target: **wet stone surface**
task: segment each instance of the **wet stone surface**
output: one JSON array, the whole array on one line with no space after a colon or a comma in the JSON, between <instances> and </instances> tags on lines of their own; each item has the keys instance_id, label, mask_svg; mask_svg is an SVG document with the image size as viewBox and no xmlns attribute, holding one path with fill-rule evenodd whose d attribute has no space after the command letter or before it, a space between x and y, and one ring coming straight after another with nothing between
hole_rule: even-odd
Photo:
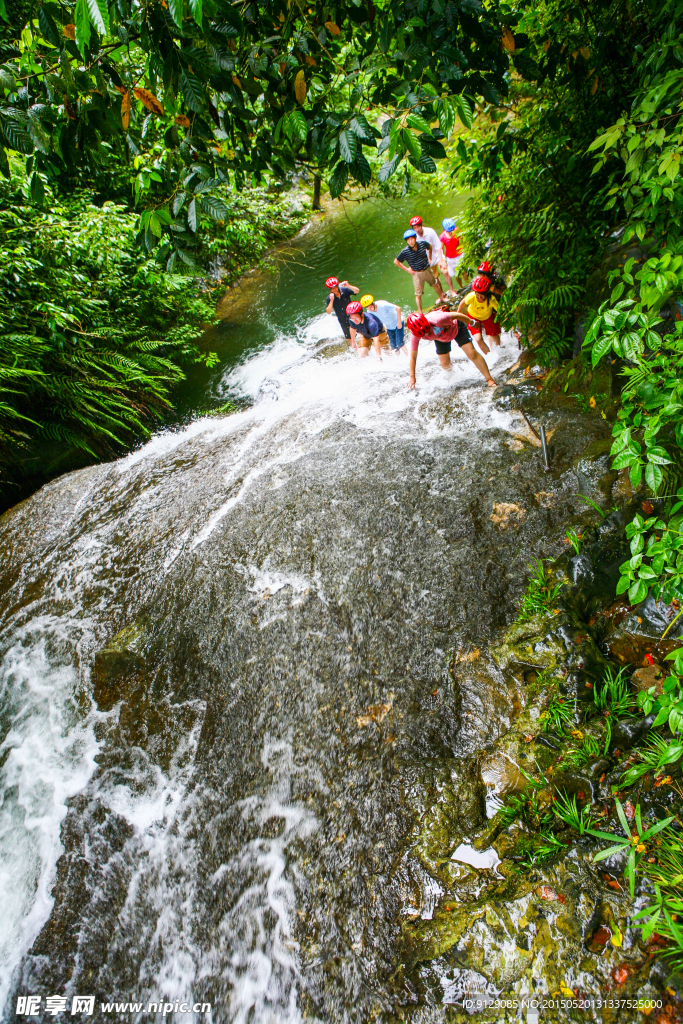
<instances>
[{"instance_id":1,"label":"wet stone surface","mask_svg":"<svg viewBox=\"0 0 683 1024\"><path fill-rule=\"evenodd\" d=\"M18 727L15 714L34 677L16 666L39 657L74 669L50 695L69 735L78 769L59 796L65 811L50 833L60 859L38 863L46 890L42 918L15 969L9 993L93 992L99 999L191 996L213 1004L215 1021L457 1020L451 997L465 975L498 990L524 979L545 978L548 984L606 984L619 955L644 985L646 955L626 928L623 899L603 884L579 847L556 868L521 875L508 858L511 837L490 832L486 798L519 786L526 717L542 712L528 697L528 675L553 665L575 701L604 656L581 622L618 555L608 526L576 499L579 491L604 504L610 486L602 459L584 453L609 435L609 423L567 404L552 409L551 473L544 473L536 444L519 413L498 413L477 381L468 379L408 406L402 379L384 411L334 415L281 396L231 419L181 434L123 462L57 480L0 520L2 641L5 661L4 737ZM562 562L575 599L561 615L508 634L532 558L557 557L566 525L593 531L596 555ZM503 862L481 870L451 857L465 839L480 851L495 847ZM345 355L314 360L319 374L345 373ZM600 929L618 927L631 945L602 944ZM544 768L555 758L551 737L532 752ZM537 895L545 885L567 901ZM515 514L496 515L500 504L515 505Z\"/></svg>"}]
</instances>

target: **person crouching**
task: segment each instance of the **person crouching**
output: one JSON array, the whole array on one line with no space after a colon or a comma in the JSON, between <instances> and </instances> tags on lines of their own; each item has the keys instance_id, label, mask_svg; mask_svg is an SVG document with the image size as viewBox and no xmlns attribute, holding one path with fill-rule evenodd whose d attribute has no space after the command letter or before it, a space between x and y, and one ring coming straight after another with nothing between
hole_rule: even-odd
<instances>
[{"instance_id":1,"label":"person crouching","mask_svg":"<svg viewBox=\"0 0 683 1024\"><path fill-rule=\"evenodd\" d=\"M421 313L410 313L406 321L410 334L410 374L409 389L414 389L416 384L416 367L418 347L420 340L431 340L435 342L437 356L442 367L449 372L453 369L450 356L452 340L455 340L465 355L470 359L485 378L488 386L496 386L484 359L474 348L466 325L474 322L465 314L458 312L436 311L425 314Z\"/></svg>"},{"instance_id":2,"label":"person crouching","mask_svg":"<svg viewBox=\"0 0 683 1024\"><path fill-rule=\"evenodd\" d=\"M355 331L356 341L360 358L365 358L369 353L370 348L374 343L378 360L381 361L381 347L389 346L389 339L384 324L374 313L364 311L360 302L354 301L347 305L346 312Z\"/></svg>"}]
</instances>

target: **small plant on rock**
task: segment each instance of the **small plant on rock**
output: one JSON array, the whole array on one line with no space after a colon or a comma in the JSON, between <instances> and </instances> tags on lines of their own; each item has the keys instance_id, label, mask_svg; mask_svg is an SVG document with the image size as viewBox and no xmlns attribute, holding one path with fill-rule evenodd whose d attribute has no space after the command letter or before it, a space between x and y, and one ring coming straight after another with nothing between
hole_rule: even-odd
<instances>
[{"instance_id":1,"label":"small plant on rock","mask_svg":"<svg viewBox=\"0 0 683 1024\"><path fill-rule=\"evenodd\" d=\"M564 585L563 581L554 585L542 560L536 558L534 566L528 566L532 571L525 594L522 599L519 621L527 621L537 614L544 612L551 608L556 601Z\"/></svg>"},{"instance_id":2,"label":"small plant on rock","mask_svg":"<svg viewBox=\"0 0 683 1024\"><path fill-rule=\"evenodd\" d=\"M562 765L568 767L579 768L594 761L601 755L602 751L601 745L595 737L588 735L583 741L580 747L569 750L562 758Z\"/></svg>"},{"instance_id":3,"label":"small plant on rock","mask_svg":"<svg viewBox=\"0 0 683 1024\"><path fill-rule=\"evenodd\" d=\"M649 771L659 772L663 767L679 762L683 756L683 742L679 739L668 740L656 733L652 733L647 744L638 751L638 762L627 770L621 779L621 786L630 786Z\"/></svg>"},{"instance_id":4,"label":"small plant on rock","mask_svg":"<svg viewBox=\"0 0 683 1024\"><path fill-rule=\"evenodd\" d=\"M553 813L581 835L588 832L593 823L590 814L590 804L580 810L577 805L577 798L573 794L571 798L566 794L557 794L553 808Z\"/></svg>"},{"instance_id":5,"label":"small plant on rock","mask_svg":"<svg viewBox=\"0 0 683 1024\"><path fill-rule=\"evenodd\" d=\"M675 820L673 816L660 820L644 832L642 823L640 805L636 806L634 815L636 830L633 834L622 805L616 798L616 809L624 836L607 833L588 828L588 833L600 839L610 842L611 846L593 855L593 863L606 859L616 853L628 851L625 874L629 882L630 895L633 900L635 894L635 874L641 860L647 849L647 843L653 836L669 826Z\"/></svg>"},{"instance_id":6,"label":"small plant on rock","mask_svg":"<svg viewBox=\"0 0 683 1024\"><path fill-rule=\"evenodd\" d=\"M563 734L566 727L570 725L573 721L573 708L561 697L556 695L552 699L546 710L542 713L543 725L543 731L553 730L559 734Z\"/></svg>"}]
</instances>

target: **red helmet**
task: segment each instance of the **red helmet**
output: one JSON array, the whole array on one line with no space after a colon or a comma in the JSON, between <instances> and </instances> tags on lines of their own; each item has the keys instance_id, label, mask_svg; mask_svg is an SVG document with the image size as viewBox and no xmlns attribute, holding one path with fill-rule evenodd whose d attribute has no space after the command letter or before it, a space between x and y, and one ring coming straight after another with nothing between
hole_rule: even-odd
<instances>
[{"instance_id":1,"label":"red helmet","mask_svg":"<svg viewBox=\"0 0 683 1024\"><path fill-rule=\"evenodd\" d=\"M351 301L346 307L346 312L349 316L354 314L358 314L363 312L363 307L359 301Z\"/></svg>"},{"instance_id":2,"label":"red helmet","mask_svg":"<svg viewBox=\"0 0 683 1024\"><path fill-rule=\"evenodd\" d=\"M491 283L487 277L479 275L472 281L472 289L476 292L483 293L489 290Z\"/></svg>"},{"instance_id":3,"label":"red helmet","mask_svg":"<svg viewBox=\"0 0 683 1024\"><path fill-rule=\"evenodd\" d=\"M486 261L481 264L477 268L480 274L487 274L492 273L492 267L490 262Z\"/></svg>"},{"instance_id":4,"label":"red helmet","mask_svg":"<svg viewBox=\"0 0 683 1024\"><path fill-rule=\"evenodd\" d=\"M414 227L423 223L422 218L419 216L415 216L411 218L409 222L411 227Z\"/></svg>"},{"instance_id":5,"label":"red helmet","mask_svg":"<svg viewBox=\"0 0 683 1024\"><path fill-rule=\"evenodd\" d=\"M338 286L339 282L336 277L329 277L325 283L327 288L332 289Z\"/></svg>"},{"instance_id":6,"label":"red helmet","mask_svg":"<svg viewBox=\"0 0 683 1024\"><path fill-rule=\"evenodd\" d=\"M421 313L410 313L407 318L407 325L411 332L419 337L423 337L431 332L432 325L425 315Z\"/></svg>"}]
</instances>

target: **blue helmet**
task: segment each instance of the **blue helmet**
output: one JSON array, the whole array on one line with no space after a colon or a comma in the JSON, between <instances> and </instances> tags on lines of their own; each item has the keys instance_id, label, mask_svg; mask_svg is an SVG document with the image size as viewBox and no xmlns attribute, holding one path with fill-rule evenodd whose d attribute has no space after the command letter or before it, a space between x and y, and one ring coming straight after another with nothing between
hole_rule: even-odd
<instances>
[{"instance_id":1,"label":"blue helmet","mask_svg":"<svg viewBox=\"0 0 683 1024\"><path fill-rule=\"evenodd\" d=\"M455 230L456 225L455 221L451 218L445 218L442 222L442 226L445 231L451 232Z\"/></svg>"},{"instance_id":2,"label":"blue helmet","mask_svg":"<svg viewBox=\"0 0 683 1024\"><path fill-rule=\"evenodd\" d=\"M417 237L417 234L415 230L411 228L412 229L407 229L403 234L403 239L405 240L411 237Z\"/></svg>"}]
</instances>

